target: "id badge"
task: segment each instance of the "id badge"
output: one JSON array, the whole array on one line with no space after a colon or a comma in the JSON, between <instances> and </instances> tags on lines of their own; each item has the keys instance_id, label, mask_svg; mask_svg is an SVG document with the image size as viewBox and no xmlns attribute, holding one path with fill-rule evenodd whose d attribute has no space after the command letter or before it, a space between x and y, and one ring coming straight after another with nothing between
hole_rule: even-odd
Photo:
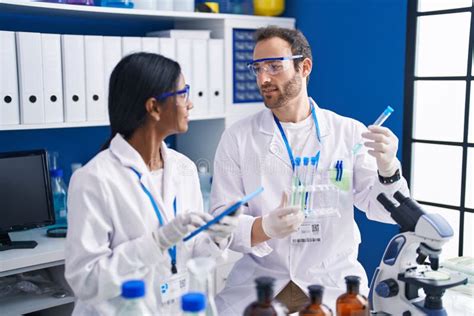
<instances>
[{"instance_id":1,"label":"id badge","mask_svg":"<svg viewBox=\"0 0 474 316\"><path fill-rule=\"evenodd\" d=\"M299 228L297 232L293 233L291 236L291 241L293 244L314 243L321 242L321 223L317 219L312 216L307 216L302 224Z\"/></svg>"},{"instance_id":2,"label":"id badge","mask_svg":"<svg viewBox=\"0 0 474 316\"><path fill-rule=\"evenodd\" d=\"M188 277L187 273L179 273L174 275L166 282L161 284L160 287L161 301L164 306L169 306L178 303L181 297L187 290L188 285L187 282Z\"/></svg>"}]
</instances>

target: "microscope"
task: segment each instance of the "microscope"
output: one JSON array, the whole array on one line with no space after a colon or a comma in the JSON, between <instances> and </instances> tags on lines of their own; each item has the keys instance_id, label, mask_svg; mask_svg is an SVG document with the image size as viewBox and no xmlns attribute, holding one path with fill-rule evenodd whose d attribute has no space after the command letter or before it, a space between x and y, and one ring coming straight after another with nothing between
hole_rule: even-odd
<instances>
[{"instance_id":1,"label":"microscope","mask_svg":"<svg viewBox=\"0 0 474 316\"><path fill-rule=\"evenodd\" d=\"M439 257L442 247L453 235L453 230L446 220L438 214L428 214L412 199L397 191L393 196L399 203L398 207L383 193L377 196L377 200L390 212L391 216L400 227L400 233L390 240L380 264L375 272L370 285L369 302L373 315L419 316L418 315L443 316L448 315L442 304L442 297L446 289L467 283L467 277L459 273L446 273L438 270L439 266ZM421 288L424 292L420 296Z\"/></svg>"}]
</instances>

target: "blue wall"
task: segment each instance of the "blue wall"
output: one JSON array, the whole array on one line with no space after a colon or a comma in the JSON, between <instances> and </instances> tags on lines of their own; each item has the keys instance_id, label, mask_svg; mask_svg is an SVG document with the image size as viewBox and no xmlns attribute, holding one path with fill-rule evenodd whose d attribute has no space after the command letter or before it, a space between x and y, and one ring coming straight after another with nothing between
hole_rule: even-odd
<instances>
[{"instance_id":1,"label":"blue wall","mask_svg":"<svg viewBox=\"0 0 474 316\"><path fill-rule=\"evenodd\" d=\"M397 135L400 141L399 158L401 158L401 146L403 122L403 106L406 16L407 0L299 0L295 1L287 0L285 16L296 18L296 25L306 36L312 48L314 63L309 89L309 94L314 97L319 106L330 109L342 115L355 118L367 125L373 122L388 104L396 110L385 124ZM387 243L398 230L396 226L383 224L367 220L364 213L356 211L356 220L359 225L362 236L359 257L367 272L370 279L382 256Z\"/></svg>"},{"instance_id":2,"label":"blue wall","mask_svg":"<svg viewBox=\"0 0 474 316\"><path fill-rule=\"evenodd\" d=\"M13 131L0 131L0 152L27 150L34 149L45 149L49 151L57 151L59 154L59 166L65 171L65 179L69 179L71 170L70 164L76 162L84 164L97 153L108 138L110 134L108 127L90 127L86 128L74 128L52 129Z\"/></svg>"}]
</instances>

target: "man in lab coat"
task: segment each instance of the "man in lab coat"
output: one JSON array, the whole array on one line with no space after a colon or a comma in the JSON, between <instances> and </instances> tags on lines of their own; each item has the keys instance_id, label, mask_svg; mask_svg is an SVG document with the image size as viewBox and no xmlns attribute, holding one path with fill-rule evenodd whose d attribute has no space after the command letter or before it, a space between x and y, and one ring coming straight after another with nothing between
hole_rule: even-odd
<instances>
[{"instance_id":1,"label":"man in lab coat","mask_svg":"<svg viewBox=\"0 0 474 316\"><path fill-rule=\"evenodd\" d=\"M260 276L270 276L276 279L274 290L279 300L286 304L292 313L298 310L307 302L306 289L309 284L319 284L325 287L324 301L333 309L337 297L345 291L345 275L361 276L361 292L367 294L367 276L357 258L360 233L354 218L354 206L364 211L368 218L382 222L393 223L388 213L375 198L382 192L391 197L398 190L407 195L408 191L407 183L400 173L400 163L396 157L398 138L386 127L371 126L367 129L362 123L321 108L307 95L307 85L312 68L311 50L305 36L299 31L268 26L255 32L256 44L249 68L255 75L266 109L238 122L224 132L216 153L213 184L211 196L212 209L218 212L229 199L236 199L263 185L265 192L249 203L244 212L230 248L243 254L243 258L236 263L227 280L224 290L216 298L220 315L241 315L246 306L257 298L253 280ZM308 170L308 180L313 176L314 196L310 206L314 215L305 218L299 207L288 206L286 192L290 192L294 168L299 169L298 175L301 180ZM309 167L296 166L297 157L309 157ZM311 157L318 169L311 177ZM365 145L358 151L352 150L361 140Z\"/></svg>"}]
</instances>

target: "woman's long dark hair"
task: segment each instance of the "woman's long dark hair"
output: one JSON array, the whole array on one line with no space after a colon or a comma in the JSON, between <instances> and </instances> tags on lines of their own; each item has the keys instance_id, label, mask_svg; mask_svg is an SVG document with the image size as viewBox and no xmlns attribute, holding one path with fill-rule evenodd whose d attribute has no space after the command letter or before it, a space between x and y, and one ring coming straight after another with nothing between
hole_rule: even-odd
<instances>
[{"instance_id":1,"label":"woman's long dark hair","mask_svg":"<svg viewBox=\"0 0 474 316\"><path fill-rule=\"evenodd\" d=\"M115 67L110 77L108 103L109 116L111 131L111 135L108 141L102 146L102 150L107 149L111 141L117 133L121 134L126 139L130 137L137 128L144 124L147 114L145 106L146 100L154 96L158 96L166 92L175 91L181 71L181 69L178 63L161 55L141 52L129 55L123 58Z\"/></svg>"}]
</instances>

